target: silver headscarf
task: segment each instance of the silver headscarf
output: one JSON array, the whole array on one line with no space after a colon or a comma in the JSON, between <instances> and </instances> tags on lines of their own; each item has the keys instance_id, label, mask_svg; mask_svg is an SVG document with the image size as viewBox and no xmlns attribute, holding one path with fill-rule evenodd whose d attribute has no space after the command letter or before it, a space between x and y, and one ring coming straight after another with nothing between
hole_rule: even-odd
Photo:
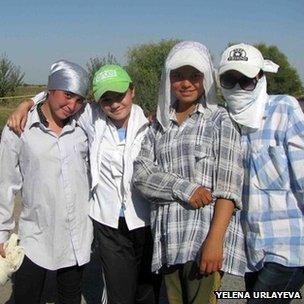
<instances>
[{"instance_id":1,"label":"silver headscarf","mask_svg":"<svg viewBox=\"0 0 304 304\"><path fill-rule=\"evenodd\" d=\"M211 108L217 106L216 95L216 85L214 75L214 69L209 51L203 44L193 41L184 41L175 45L171 50L166 60L164 69L162 70L161 80L158 98L157 119L165 131L169 125L170 119L170 108L175 101L175 97L171 94L170 71L186 65L192 66L204 74L203 82L205 94L205 99L207 107Z\"/></svg>"},{"instance_id":2,"label":"silver headscarf","mask_svg":"<svg viewBox=\"0 0 304 304\"><path fill-rule=\"evenodd\" d=\"M52 64L49 75L47 89L50 90L59 90L68 91L86 98L87 93L89 85L89 77L87 72L79 65L65 60L61 60Z\"/></svg>"}]
</instances>

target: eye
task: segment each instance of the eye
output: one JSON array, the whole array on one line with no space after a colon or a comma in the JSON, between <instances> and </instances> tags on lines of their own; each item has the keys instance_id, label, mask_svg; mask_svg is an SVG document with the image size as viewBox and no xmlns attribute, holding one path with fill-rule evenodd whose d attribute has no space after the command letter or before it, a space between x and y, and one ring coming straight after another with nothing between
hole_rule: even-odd
<instances>
[{"instance_id":1,"label":"eye","mask_svg":"<svg viewBox=\"0 0 304 304\"><path fill-rule=\"evenodd\" d=\"M177 72L171 72L170 77L172 80L176 81L181 79L182 77L181 73Z\"/></svg>"},{"instance_id":2,"label":"eye","mask_svg":"<svg viewBox=\"0 0 304 304\"><path fill-rule=\"evenodd\" d=\"M112 103L112 99L108 97L104 97L102 98L98 101L104 105L108 105Z\"/></svg>"},{"instance_id":3,"label":"eye","mask_svg":"<svg viewBox=\"0 0 304 304\"><path fill-rule=\"evenodd\" d=\"M71 92L67 92L65 91L64 93L66 98L69 99L73 98L73 94Z\"/></svg>"},{"instance_id":4,"label":"eye","mask_svg":"<svg viewBox=\"0 0 304 304\"><path fill-rule=\"evenodd\" d=\"M203 74L198 72L196 72L192 74L191 77L193 80L199 80L203 78Z\"/></svg>"},{"instance_id":5,"label":"eye","mask_svg":"<svg viewBox=\"0 0 304 304\"><path fill-rule=\"evenodd\" d=\"M86 100L83 98L77 98L76 102L79 104L81 104L81 105L85 103Z\"/></svg>"}]
</instances>

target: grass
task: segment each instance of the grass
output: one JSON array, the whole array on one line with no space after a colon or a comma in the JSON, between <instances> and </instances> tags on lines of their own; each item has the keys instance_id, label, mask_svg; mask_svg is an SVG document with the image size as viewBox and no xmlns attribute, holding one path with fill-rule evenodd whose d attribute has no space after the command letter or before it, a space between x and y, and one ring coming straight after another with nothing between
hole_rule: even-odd
<instances>
[{"instance_id":1,"label":"grass","mask_svg":"<svg viewBox=\"0 0 304 304\"><path fill-rule=\"evenodd\" d=\"M4 108L0 106L0 130L2 130L6 123L8 116L12 113L13 109L5 108Z\"/></svg>"},{"instance_id":2,"label":"grass","mask_svg":"<svg viewBox=\"0 0 304 304\"><path fill-rule=\"evenodd\" d=\"M13 112L16 107L24 98L4 99L3 101L0 97L0 130L2 130L6 123L7 119L12 112ZM25 96L29 95L33 96L45 89L45 86L41 85L27 85L25 86L21 86L17 88L15 93L11 95L14 96Z\"/></svg>"},{"instance_id":3,"label":"grass","mask_svg":"<svg viewBox=\"0 0 304 304\"><path fill-rule=\"evenodd\" d=\"M41 90L45 89L45 86L43 85L24 85L26 86L21 86L17 87L16 92L12 95L16 96L27 95L34 95L41 91Z\"/></svg>"}]
</instances>

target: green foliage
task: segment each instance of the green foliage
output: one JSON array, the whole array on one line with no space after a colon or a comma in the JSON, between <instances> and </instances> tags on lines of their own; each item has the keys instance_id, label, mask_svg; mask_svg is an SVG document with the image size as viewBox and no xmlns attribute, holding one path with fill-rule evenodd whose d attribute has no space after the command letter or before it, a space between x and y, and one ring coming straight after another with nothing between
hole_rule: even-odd
<instances>
[{"instance_id":1,"label":"green foliage","mask_svg":"<svg viewBox=\"0 0 304 304\"><path fill-rule=\"evenodd\" d=\"M13 111L14 110L5 107L5 108L0 106L0 134L5 125L7 121L8 117Z\"/></svg>"},{"instance_id":2,"label":"green foliage","mask_svg":"<svg viewBox=\"0 0 304 304\"><path fill-rule=\"evenodd\" d=\"M290 65L286 56L279 50L277 46L272 45L268 46L262 43L255 45L261 52L264 58L271 60L280 66L278 73L274 74L271 73L267 74L268 92L271 94L287 94L295 96L299 96L304 93L302 84L299 76L295 68Z\"/></svg>"},{"instance_id":3,"label":"green foliage","mask_svg":"<svg viewBox=\"0 0 304 304\"><path fill-rule=\"evenodd\" d=\"M24 77L24 73L21 72L20 67L15 66L7 57L5 54L0 56L0 97L6 96L6 95L14 93L17 87L17 86L21 85Z\"/></svg>"},{"instance_id":4,"label":"green foliage","mask_svg":"<svg viewBox=\"0 0 304 304\"><path fill-rule=\"evenodd\" d=\"M303 112L304 112L304 96L300 96L298 99L298 101L301 107Z\"/></svg>"},{"instance_id":5,"label":"green foliage","mask_svg":"<svg viewBox=\"0 0 304 304\"><path fill-rule=\"evenodd\" d=\"M90 84L90 88L88 96L89 99L93 99L93 96L91 88L92 86L92 82L95 72L98 71L101 66L108 64L118 64L118 63L114 55L110 53L108 53L107 56L102 57L98 57L90 58L86 65L89 74Z\"/></svg>"},{"instance_id":6,"label":"green foliage","mask_svg":"<svg viewBox=\"0 0 304 304\"><path fill-rule=\"evenodd\" d=\"M157 103L157 97L162 69L166 58L171 48L180 40L169 39L171 40L162 40L158 43L153 43L138 45L129 49L127 54L128 64L126 68L134 83L136 88L136 93L135 102L141 106L147 115L155 112Z\"/></svg>"}]
</instances>

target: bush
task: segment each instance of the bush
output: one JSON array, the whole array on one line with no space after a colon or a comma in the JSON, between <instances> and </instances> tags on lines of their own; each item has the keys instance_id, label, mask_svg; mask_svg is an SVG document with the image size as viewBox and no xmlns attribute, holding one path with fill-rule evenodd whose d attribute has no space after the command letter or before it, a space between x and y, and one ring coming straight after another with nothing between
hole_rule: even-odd
<instances>
[{"instance_id":1,"label":"bush","mask_svg":"<svg viewBox=\"0 0 304 304\"><path fill-rule=\"evenodd\" d=\"M22 84L23 79L25 74L21 72L20 67L15 66L7 57L6 55L2 55L0 58L0 97L6 96L6 95L14 93L17 87Z\"/></svg>"},{"instance_id":2,"label":"bush","mask_svg":"<svg viewBox=\"0 0 304 304\"><path fill-rule=\"evenodd\" d=\"M132 79L135 85L136 91L135 102L142 107L146 115L154 113L156 109L158 92L162 68L163 68L166 57L171 49L179 40L172 39L168 40L163 40L158 43L143 44L130 48L127 54L128 64L126 68Z\"/></svg>"},{"instance_id":3,"label":"bush","mask_svg":"<svg viewBox=\"0 0 304 304\"><path fill-rule=\"evenodd\" d=\"M272 45L268 46L262 43L255 45L261 52L265 59L269 59L273 61L280 66L278 73L274 74L270 73L267 76L268 90L269 94L287 94L292 95L298 97L304 93L302 84L299 75L294 67L291 66L286 55L279 50L277 46Z\"/></svg>"}]
</instances>

